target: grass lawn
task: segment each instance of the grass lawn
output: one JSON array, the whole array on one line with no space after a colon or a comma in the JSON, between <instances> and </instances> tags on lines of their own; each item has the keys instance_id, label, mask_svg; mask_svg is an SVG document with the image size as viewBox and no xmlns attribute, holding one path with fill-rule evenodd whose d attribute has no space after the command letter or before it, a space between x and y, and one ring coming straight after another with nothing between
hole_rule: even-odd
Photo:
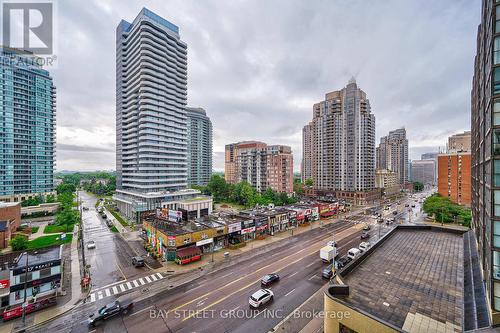
<instances>
[{"instance_id":1,"label":"grass lawn","mask_svg":"<svg viewBox=\"0 0 500 333\"><path fill-rule=\"evenodd\" d=\"M39 229L39 227L37 226L35 227L31 227L31 232L32 234L36 233Z\"/></svg>"},{"instance_id":2,"label":"grass lawn","mask_svg":"<svg viewBox=\"0 0 500 333\"><path fill-rule=\"evenodd\" d=\"M38 249L46 247L55 245L59 245L71 242L72 238L72 233L67 233L65 238L62 242L60 238L61 235L51 235L39 237L35 239L28 242L28 250Z\"/></svg>"},{"instance_id":3,"label":"grass lawn","mask_svg":"<svg viewBox=\"0 0 500 333\"><path fill-rule=\"evenodd\" d=\"M45 234L57 233L64 232L70 232L72 231L74 226L72 225L67 225L69 226L63 225L65 226L53 225L46 225L43 232Z\"/></svg>"},{"instance_id":4,"label":"grass lawn","mask_svg":"<svg viewBox=\"0 0 500 333\"><path fill-rule=\"evenodd\" d=\"M117 230L116 226L113 225L110 229L112 232L118 232L118 228Z\"/></svg>"},{"instance_id":5,"label":"grass lawn","mask_svg":"<svg viewBox=\"0 0 500 333\"><path fill-rule=\"evenodd\" d=\"M115 211L108 206L107 207L106 207L110 213L111 213L122 226L127 227L129 224Z\"/></svg>"}]
</instances>

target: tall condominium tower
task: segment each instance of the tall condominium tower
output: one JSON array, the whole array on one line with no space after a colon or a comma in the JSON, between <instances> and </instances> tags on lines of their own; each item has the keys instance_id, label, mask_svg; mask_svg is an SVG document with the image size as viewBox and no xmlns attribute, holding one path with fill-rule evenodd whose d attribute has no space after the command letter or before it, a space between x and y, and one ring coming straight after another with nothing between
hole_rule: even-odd
<instances>
[{"instance_id":1,"label":"tall condominium tower","mask_svg":"<svg viewBox=\"0 0 500 333\"><path fill-rule=\"evenodd\" d=\"M187 45L181 40L178 27L144 7L132 23L122 20L116 30L116 145L117 188L115 199L120 210L129 218L136 218L143 211L156 208L160 202L164 202L167 194L185 189L187 185L187 118L186 114L187 92Z\"/></svg>"},{"instance_id":2,"label":"tall condominium tower","mask_svg":"<svg viewBox=\"0 0 500 333\"><path fill-rule=\"evenodd\" d=\"M313 105L313 120L303 128L303 158L302 165L303 179L312 178L314 187L319 191L366 191L375 188L375 116L371 113L370 104L365 94L357 85L354 79L351 79L345 88L338 91L327 93L324 100Z\"/></svg>"},{"instance_id":3,"label":"tall condominium tower","mask_svg":"<svg viewBox=\"0 0 500 333\"><path fill-rule=\"evenodd\" d=\"M477 39L477 50L474 65L474 75L472 83L471 100L471 188L472 227L475 233L483 277L479 277L480 282L484 282L486 289L486 296L489 300L485 306L490 306L492 325L500 325L500 1L482 0L481 23L478 28ZM473 326L464 330L474 330ZM474 300L473 306L482 306L483 304L476 305ZM476 246L475 242L471 242L472 246Z\"/></svg>"},{"instance_id":4,"label":"tall condominium tower","mask_svg":"<svg viewBox=\"0 0 500 333\"><path fill-rule=\"evenodd\" d=\"M408 180L408 141L406 137L406 132L405 128L401 128L389 132L388 136L381 137L379 146L376 148L377 164L377 169L385 169L397 173L400 184L405 184Z\"/></svg>"},{"instance_id":5,"label":"tall condominium tower","mask_svg":"<svg viewBox=\"0 0 500 333\"><path fill-rule=\"evenodd\" d=\"M0 135L1 139L0 160L0 201L21 201L33 196L46 195L53 192L53 173L55 160L56 90L49 72L40 67L33 55L19 53L13 50L5 49L0 49L0 102L2 106L0 114Z\"/></svg>"},{"instance_id":6,"label":"tall condominium tower","mask_svg":"<svg viewBox=\"0 0 500 333\"><path fill-rule=\"evenodd\" d=\"M191 185L205 185L209 182L212 172L212 124L210 119L206 114L205 110L201 108L192 108L188 107L187 109L188 124L187 128L188 136L188 152L187 156L188 168L188 183Z\"/></svg>"}]
</instances>

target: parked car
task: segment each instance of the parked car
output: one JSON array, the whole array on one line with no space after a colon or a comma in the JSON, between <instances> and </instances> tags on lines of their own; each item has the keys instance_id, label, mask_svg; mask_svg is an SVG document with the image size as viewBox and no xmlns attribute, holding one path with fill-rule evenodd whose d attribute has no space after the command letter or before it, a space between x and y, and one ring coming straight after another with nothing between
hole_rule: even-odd
<instances>
[{"instance_id":1,"label":"parked car","mask_svg":"<svg viewBox=\"0 0 500 333\"><path fill-rule=\"evenodd\" d=\"M330 279L335 276L332 270L333 268L333 264L330 264L322 270L322 277L326 279Z\"/></svg>"},{"instance_id":2,"label":"parked car","mask_svg":"<svg viewBox=\"0 0 500 333\"><path fill-rule=\"evenodd\" d=\"M352 248L347 252L347 256L350 260L354 260L358 258L361 254L360 250L356 248Z\"/></svg>"},{"instance_id":3,"label":"parked car","mask_svg":"<svg viewBox=\"0 0 500 333\"><path fill-rule=\"evenodd\" d=\"M369 224L365 224L363 228L364 231L368 231L372 228L371 227Z\"/></svg>"},{"instance_id":4,"label":"parked car","mask_svg":"<svg viewBox=\"0 0 500 333\"><path fill-rule=\"evenodd\" d=\"M87 249L94 249L96 248L96 244L95 241L91 240L92 241L88 241L87 244Z\"/></svg>"},{"instance_id":5,"label":"parked car","mask_svg":"<svg viewBox=\"0 0 500 333\"><path fill-rule=\"evenodd\" d=\"M377 221L379 223L383 223L384 221L384 219L382 218L378 218Z\"/></svg>"},{"instance_id":6,"label":"parked car","mask_svg":"<svg viewBox=\"0 0 500 333\"><path fill-rule=\"evenodd\" d=\"M346 256L342 256L344 257L339 258L338 262L337 260L338 268L342 268L347 265L350 261L350 259Z\"/></svg>"},{"instance_id":7,"label":"parked car","mask_svg":"<svg viewBox=\"0 0 500 333\"><path fill-rule=\"evenodd\" d=\"M366 252L371 246L370 242L364 242L360 243L359 247L358 247L361 252Z\"/></svg>"},{"instance_id":8,"label":"parked car","mask_svg":"<svg viewBox=\"0 0 500 333\"><path fill-rule=\"evenodd\" d=\"M398 213L398 211L393 211L392 213L393 215L397 215Z\"/></svg>"},{"instance_id":9,"label":"parked car","mask_svg":"<svg viewBox=\"0 0 500 333\"><path fill-rule=\"evenodd\" d=\"M409 204L407 203L406 202L405 207L409 207Z\"/></svg>"},{"instance_id":10,"label":"parked car","mask_svg":"<svg viewBox=\"0 0 500 333\"><path fill-rule=\"evenodd\" d=\"M135 267L143 267L145 264L144 259L141 257L137 256L132 258L132 265Z\"/></svg>"},{"instance_id":11,"label":"parked car","mask_svg":"<svg viewBox=\"0 0 500 333\"><path fill-rule=\"evenodd\" d=\"M361 235L361 239L366 239L370 237L370 234L368 232L364 231L363 232Z\"/></svg>"},{"instance_id":12,"label":"parked car","mask_svg":"<svg viewBox=\"0 0 500 333\"><path fill-rule=\"evenodd\" d=\"M252 307L257 308L269 302L273 299L274 295L272 291L268 289L260 289L249 297L249 305Z\"/></svg>"},{"instance_id":13,"label":"parked car","mask_svg":"<svg viewBox=\"0 0 500 333\"><path fill-rule=\"evenodd\" d=\"M412 204L411 207L414 208L415 208L415 204Z\"/></svg>"},{"instance_id":14,"label":"parked car","mask_svg":"<svg viewBox=\"0 0 500 333\"><path fill-rule=\"evenodd\" d=\"M261 280L261 285L264 286L268 286L274 283L274 282L278 282L280 278L278 274L276 273L272 273L264 276Z\"/></svg>"},{"instance_id":15,"label":"parked car","mask_svg":"<svg viewBox=\"0 0 500 333\"><path fill-rule=\"evenodd\" d=\"M133 307L133 302L129 299L125 299L121 300L117 300L102 307L94 314L89 315L88 324L90 326L96 326L107 319L116 315L128 313Z\"/></svg>"}]
</instances>

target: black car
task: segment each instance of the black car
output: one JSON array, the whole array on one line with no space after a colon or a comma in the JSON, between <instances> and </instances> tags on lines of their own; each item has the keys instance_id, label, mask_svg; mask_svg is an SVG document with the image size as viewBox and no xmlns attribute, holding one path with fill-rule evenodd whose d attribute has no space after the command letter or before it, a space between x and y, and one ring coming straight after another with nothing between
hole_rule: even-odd
<instances>
[{"instance_id":1,"label":"black car","mask_svg":"<svg viewBox=\"0 0 500 333\"><path fill-rule=\"evenodd\" d=\"M264 276L261 280L261 285L264 286L268 286L275 282L279 281L279 275L276 273L272 273Z\"/></svg>"},{"instance_id":2,"label":"black car","mask_svg":"<svg viewBox=\"0 0 500 333\"><path fill-rule=\"evenodd\" d=\"M396 215L398 214L398 211L392 211L394 212L391 214Z\"/></svg>"},{"instance_id":3,"label":"black car","mask_svg":"<svg viewBox=\"0 0 500 333\"><path fill-rule=\"evenodd\" d=\"M142 257L140 257L136 256L138 257L133 257L132 260L132 265L135 267L143 267L145 265L144 260Z\"/></svg>"},{"instance_id":4,"label":"black car","mask_svg":"<svg viewBox=\"0 0 500 333\"><path fill-rule=\"evenodd\" d=\"M104 306L97 311L97 313L90 315L88 321L88 326L96 326L103 321L116 315L129 313L128 312L132 309L133 305L133 301L126 299L122 300L117 300Z\"/></svg>"},{"instance_id":5,"label":"black car","mask_svg":"<svg viewBox=\"0 0 500 333\"><path fill-rule=\"evenodd\" d=\"M347 265L350 261L350 259L346 256L339 258L338 262L337 260L338 268L342 268Z\"/></svg>"},{"instance_id":6,"label":"black car","mask_svg":"<svg viewBox=\"0 0 500 333\"><path fill-rule=\"evenodd\" d=\"M370 234L368 232L364 231L361 236L361 239L365 239L370 237Z\"/></svg>"}]
</instances>

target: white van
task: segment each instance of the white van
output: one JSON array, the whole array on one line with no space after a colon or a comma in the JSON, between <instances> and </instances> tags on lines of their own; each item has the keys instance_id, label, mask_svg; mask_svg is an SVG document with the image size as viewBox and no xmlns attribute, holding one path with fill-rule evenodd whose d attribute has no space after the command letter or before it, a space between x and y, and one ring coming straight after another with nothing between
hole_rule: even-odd
<instances>
[{"instance_id":1,"label":"white van","mask_svg":"<svg viewBox=\"0 0 500 333\"><path fill-rule=\"evenodd\" d=\"M368 242L363 242L361 243L360 243L359 247L358 247L361 252L366 252L371 246L372 245Z\"/></svg>"},{"instance_id":2,"label":"white van","mask_svg":"<svg viewBox=\"0 0 500 333\"><path fill-rule=\"evenodd\" d=\"M347 257L352 260L354 260L358 258L361 254L361 251L357 248L351 248L347 253Z\"/></svg>"}]
</instances>

